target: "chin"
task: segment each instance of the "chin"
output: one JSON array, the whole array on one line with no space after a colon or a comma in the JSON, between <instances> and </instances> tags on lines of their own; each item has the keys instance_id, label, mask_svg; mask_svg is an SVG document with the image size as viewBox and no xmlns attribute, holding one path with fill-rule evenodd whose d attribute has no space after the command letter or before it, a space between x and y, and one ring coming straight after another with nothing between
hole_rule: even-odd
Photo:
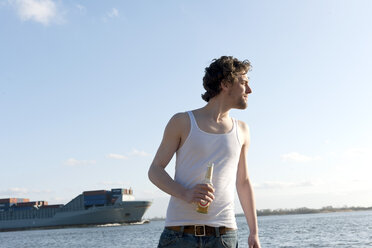
<instances>
[{"instance_id":1,"label":"chin","mask_svg":"<svg viewBox=\"0 0 372 248\"><path fill-rule=\"evenodd\" d=\"M248 105L247 103L243 103L245 104L240 104L235 108L240 109L245 109L249 106Z\"/></svg>"}]
</instances>

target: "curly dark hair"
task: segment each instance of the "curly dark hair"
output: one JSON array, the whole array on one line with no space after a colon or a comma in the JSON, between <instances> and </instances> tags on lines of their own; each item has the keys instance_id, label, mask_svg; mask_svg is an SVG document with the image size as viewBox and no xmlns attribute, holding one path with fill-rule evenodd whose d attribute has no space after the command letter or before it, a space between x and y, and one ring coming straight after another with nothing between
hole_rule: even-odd
<instances>
[{"instance_id":1,"label":"curly dark hair","mask_svg":"<svg viewBox=\"0 0 372 248\"><path fill-rule=\"evenodd\" d=\"M249 61L245 60L241 61L231 56L223 56L218 59L213 60L209 67L205 68L205 74L203 78L203 86L206 91L201 98L207 102L212 98L220 93L221 89L221 85L222 81L232 84L239 73L247 73L251 69L251 65Z\"/></svg>"}]
</instances>

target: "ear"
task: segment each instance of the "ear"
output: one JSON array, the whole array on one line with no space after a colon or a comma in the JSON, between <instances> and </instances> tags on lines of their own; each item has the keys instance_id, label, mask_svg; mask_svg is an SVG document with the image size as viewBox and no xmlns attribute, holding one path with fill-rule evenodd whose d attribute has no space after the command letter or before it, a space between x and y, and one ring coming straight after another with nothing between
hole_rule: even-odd
<instances>
[{"instance_id":1,"label":"ear","mask_svg":"<svg viewBox=\"0 0 372 248\"><path fill-rule=\"evenodd\" d=\"M225 80L222 80L221 83L221 90L224 91L228 90L231 85Z\"/></svg>"}]
</instances>

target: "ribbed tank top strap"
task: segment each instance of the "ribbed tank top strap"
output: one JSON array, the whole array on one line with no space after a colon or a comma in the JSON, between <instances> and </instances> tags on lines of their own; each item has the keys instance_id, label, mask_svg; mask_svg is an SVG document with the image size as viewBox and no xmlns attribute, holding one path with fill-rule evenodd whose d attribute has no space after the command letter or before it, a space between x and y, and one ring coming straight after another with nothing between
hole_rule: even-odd
<instances>
[{"instance_id":1,"label":"ribbed tank top strap","mask_svg":"<svg viewBox=\"0 0 372 248\"><path fill-rule=\"evenodd\" d=\"M192 130L197 128L197 125L196 120L192 112L193 111L189 111L186 113L188 113L190 120L191 125L190 130L190 134Z\"/></svg>"},{"instance_id":2,"label":"ribbed tank top strap","mask_svg":"<svg viewBox=\"0 0 372 248\"><path fill-rule=\"evenodd\" d=\"M233 118L235 131L236 138L238 142L239 146L241 146L241 142L239 136L239 131L238 133L239 128L238 124L238 120Z\"/></svg>"}]
</instances>

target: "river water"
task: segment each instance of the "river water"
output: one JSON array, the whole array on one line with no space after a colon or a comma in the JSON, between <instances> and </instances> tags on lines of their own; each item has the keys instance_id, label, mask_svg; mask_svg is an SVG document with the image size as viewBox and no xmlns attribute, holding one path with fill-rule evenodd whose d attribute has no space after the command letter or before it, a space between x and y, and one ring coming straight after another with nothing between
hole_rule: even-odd
<instances>
[{"instance_id":1,"label":"river water","mask_svg":"<svg viewBox=\"0 0 372 248\"><path fill-rule=\"evenodd\" d=\"M317 214L273 216L258 217L260 240L263 248L273 248L326 247L335 248L339 247L356 248L372 248L372 211L365 211L361 212L352 212ZM0 232L0 248L20 248L27 247L50 248L54 247L63 248L68 248L75 247L80 248L103 247L108 248L113 247L148 248L156 246L164 225L164 221L153 221L148 224L136 225L113 225L79 228L69 228L42 230L16 231L14 232ZM248 228L244 217L237 217L239 232L239 247L247 247Z\"/></svg>"}]
</instances>

